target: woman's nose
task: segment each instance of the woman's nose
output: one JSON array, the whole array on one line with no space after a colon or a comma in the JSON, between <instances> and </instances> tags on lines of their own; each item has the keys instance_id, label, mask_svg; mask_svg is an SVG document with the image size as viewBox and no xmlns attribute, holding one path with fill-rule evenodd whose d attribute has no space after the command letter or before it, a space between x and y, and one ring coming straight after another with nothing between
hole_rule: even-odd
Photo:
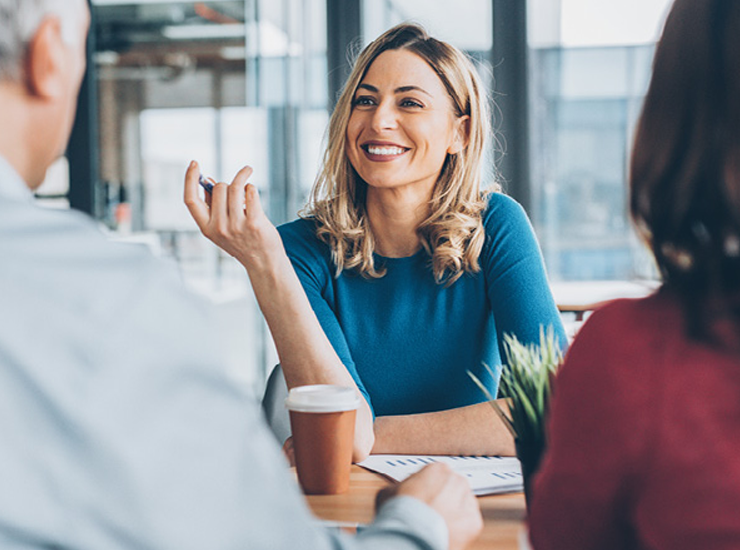
<instances>
[{"instance_id":1,"label":"woman's nose","mask_svg":"<svg viewBox=\"0 0 740 550\"><path fill-rule=\"evenodd\" d=\"M371 122L373 130L378 131L396 128L397 120L396 111L393 104L387 101L379 103L375 110L373 112L372 120Z\"/></svg>"}]
</instances>

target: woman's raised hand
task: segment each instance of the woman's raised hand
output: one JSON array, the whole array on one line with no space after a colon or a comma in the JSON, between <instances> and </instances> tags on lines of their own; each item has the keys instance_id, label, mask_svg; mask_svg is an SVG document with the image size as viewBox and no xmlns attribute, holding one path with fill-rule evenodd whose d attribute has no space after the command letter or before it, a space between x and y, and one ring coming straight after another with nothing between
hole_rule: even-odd
<instances>
[{"instance_id":1,"label":"woman's raised hand","mask_svg":"<svg viewBox=\"0 0 740 550\"><path fill-rule=\"evenodd\" d=\"M247 182L253 171L248 166L241 169L236 175L231 184L215 183L209 197L204 201L199 194L200 168L194 160L188 167L185 178L184 200L189 211L202 233L223 250L234 257L248 269L266 262L271 251L282 250L282 242L276 228L267 217L262 209L257 189Z\"/></svg>"}]
</instances>

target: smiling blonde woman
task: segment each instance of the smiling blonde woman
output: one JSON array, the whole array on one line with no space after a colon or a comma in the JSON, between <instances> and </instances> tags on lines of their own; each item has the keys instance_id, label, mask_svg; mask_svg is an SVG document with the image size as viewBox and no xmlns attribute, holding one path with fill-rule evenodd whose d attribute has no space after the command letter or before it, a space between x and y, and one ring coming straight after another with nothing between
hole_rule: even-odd
<instances>
[{"instance_id":1,"label":"smiling blonde woman","mask_svg":"<svg viewBox=\"0 0 740 550\"><path fill-rule=\"evenodd\" d=\"M368 85L361 84L371 64L385 51L412 53L424 60L439 78L435 88L442 86L449 98L450 115L465 125L467 146L445 157L442 172L437 174L427 215L417 228L421 244L432 258L434 276L439 281L455 282L465 271L478 272L478 260L485 238L481 214L487 204L480 190L482 163L487 137L490 133L488 107L480 81L472 64L463 53L447 44L430 37L419 27L403 25L386 33L368 46L359 57L339 99L330 123L328 146L323 167L312 193L308 211L319 223L319 235L330 244L338 274L344 269L354 269L366 276L379 277L385 272L376 268L373 256L375 244L366 211L366 185L357 172L357 155L353 155L354 145L344 138L358 112L371 113L376 92L365 93Z\"/></svg>"},{"instance_id":2,"label":"smiling blonde woman","mask_svg":"<svg viewBox=\"0 0 740 550\"><path fill-rule=\"evenodd\" d=\"M514 443L466 372L474 372L495 396L499 382L482 367L501 365L501 335L512 332L522 341L536 341L541 326L553 326L565 345L561 322L549 290L540 251L526 215L518 204L499 192L483 193L480 186L483 155L489 135L489 116L485 95L472 63L460 50L428 36L421 27L404 23L386 32L360 54L331 119L324 163L302 218L276 229L263 214L254 186L245 185L252 169L244 168L230 185L217 183L206 203L198 197L198 166L192 163L186 178L186 203L204 234L244 264L275 342L288 387L321 382L354 386L363 398L356 425L355 460L374 452L449 454L513 454Z\"/></svg>"}]
</instances>

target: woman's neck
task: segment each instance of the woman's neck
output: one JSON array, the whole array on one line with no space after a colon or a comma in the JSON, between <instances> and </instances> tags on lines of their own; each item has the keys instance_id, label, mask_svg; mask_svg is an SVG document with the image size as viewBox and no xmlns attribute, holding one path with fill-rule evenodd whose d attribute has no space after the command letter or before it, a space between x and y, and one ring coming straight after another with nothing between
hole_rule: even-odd
<instances>
[{"instance_id":1,"label":"woman's neck","mask_svg":"<svg viewBox=\"0 0 740 550\"><path fill-rule=\"evenodd\" d=\"M422 194L412 190L396 189L379 189L369 188L367 196L366 207L371 229L375 240L375 249L378 254L387 257L409 257L418 251L421 245L417 232L418 227L428 216L431 193Z\"/></svg>"}]
</instances>

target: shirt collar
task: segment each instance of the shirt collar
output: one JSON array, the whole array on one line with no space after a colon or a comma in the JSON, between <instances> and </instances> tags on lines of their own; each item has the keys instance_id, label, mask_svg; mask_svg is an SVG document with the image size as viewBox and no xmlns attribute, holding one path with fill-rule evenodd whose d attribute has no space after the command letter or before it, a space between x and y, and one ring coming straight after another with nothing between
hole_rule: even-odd
<instances>
[{"instance_id":1,"label":"shirt collar","mask_svg":"<svg viewBox=\"0 0 740 550\"><path fill-rule=\"evenodd\" d=\"M0 155L0 197L6 199L33 201L33 194L27 185L18 173L2 155Z\"/></svg>"}]
</instances>

